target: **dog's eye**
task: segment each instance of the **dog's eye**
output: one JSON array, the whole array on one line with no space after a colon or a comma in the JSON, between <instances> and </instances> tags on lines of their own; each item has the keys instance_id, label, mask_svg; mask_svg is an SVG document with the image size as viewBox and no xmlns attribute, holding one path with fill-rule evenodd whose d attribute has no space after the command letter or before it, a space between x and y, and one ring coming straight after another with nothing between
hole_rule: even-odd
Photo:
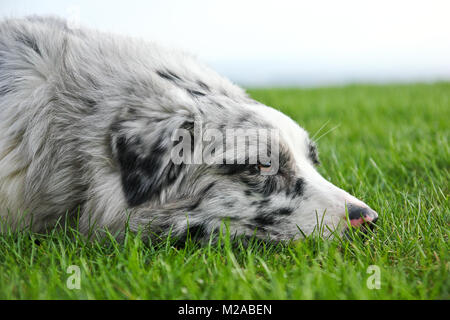
<instances>
[{"instance_id":1,"label":"dog's eye","mask_svg":"<svg viewBox=\"0 0 450 320\"><path fill-rule=\"evenodd\" d=\"M257 167L259 172L270 172L271 170L271 163L270 161L268 162L263 162L265 163L258 162Z\"/></svg>"}]
</instances>

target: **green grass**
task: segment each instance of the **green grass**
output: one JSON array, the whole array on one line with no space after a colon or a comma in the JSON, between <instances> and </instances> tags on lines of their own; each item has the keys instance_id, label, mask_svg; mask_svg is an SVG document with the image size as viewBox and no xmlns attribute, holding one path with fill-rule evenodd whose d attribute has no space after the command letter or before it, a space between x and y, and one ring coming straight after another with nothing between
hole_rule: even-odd
<instances>
[{"instance_id":1,"label":"green grass","mask_svg":"<svg viewBox=\"0 0 450 320\"><path fill-rule=\"evenodd\" d=\"M343 242L338 240L328 241L313 237L295 244L275 246L257 243L246 248L232 243L226 238L221 239L222 245L209 245L201 247L192 243L183 248L175 248L168 242L146 245L137 237L129 234L124 244L87 242L69 233L58 231L46 236L27 233L0 235L0 298L15 299L281 299L449 299L449 206L448 199L449 161L450 83L439 83L430 85L347 86L338 88L249 90L250 94L257 100L280 109L297 121L313 135L326 123L321 133L338 126L318 140L322 163L319 170L330 181L362 199L379 212L380 218L377 232L371 239ZM67 276L66 270L69 265L78 265L81 270L81 290L69 290L66 285ZM381 288L372 290L367 287L367 267L374 264L380 268Z\"/></svg>"}]
</instances>

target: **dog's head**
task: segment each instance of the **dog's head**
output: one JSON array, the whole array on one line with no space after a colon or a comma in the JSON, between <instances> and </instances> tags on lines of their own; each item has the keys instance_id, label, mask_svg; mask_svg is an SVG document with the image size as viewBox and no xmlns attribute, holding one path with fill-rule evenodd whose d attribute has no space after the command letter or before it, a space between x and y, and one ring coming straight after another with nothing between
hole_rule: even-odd
<instances>
[{"instance_id":1,"label":"dog's head","mask_svg":"<svg viewBox=\"0 0 450 320\"><path fill-rule=\"evenodd\" d=\"M371 225L377 220L377 214L364 203L326 180L315 170L319 162L317 149L305 130L288 117L274 109L251 101L234 106L230 100L227 105L215 103L195 112L182 107L174 111L161 110L157 112L147 110L145 114L135 115L127 114L113 126L112 143L113 154L120 170L123 189L128 205L136 211L130 222L135 229L146 224L156 233L164 234L170 231L177 236L184 237L188 229L191 234L208 239L211 233L218 230L224 220L228 222L231 234L279 240L295 239L319 229L328 234L333 230L343 231L349 222L352 226Z\"/></svg>"}]
</instances>

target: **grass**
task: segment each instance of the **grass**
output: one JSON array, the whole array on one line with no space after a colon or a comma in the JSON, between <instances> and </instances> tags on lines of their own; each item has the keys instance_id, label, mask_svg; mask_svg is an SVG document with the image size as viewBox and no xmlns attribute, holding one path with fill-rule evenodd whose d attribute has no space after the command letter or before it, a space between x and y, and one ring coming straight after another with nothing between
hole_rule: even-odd
<instances>
[{"instance_id":1,"label":"grass","mask_svg":"<svg viewBox=\"0 0 450 320\"><path fill-rule=\"evenodd\" d=\"M227 236L221 239L222 245L199 246L191 242L182 248L173 247L170 241L148 245L130 233L122 244L111 241L104 243L84 241L73 232L56 231L48 235L28 233L0 235L0 298L9 299L449 299L449 205L448 200L449 158L450 83L433 84L369 86L358 85L335 88L307 89L268 89L248 90L255 99L278 108L300 123L313 135L325 124L316 137L335 127L319 139L322 164L319 170L330 181L362 199L379 212L380 218L377 233L370 239L345 242L337 240L327 241L314 236L295 244L279 245L256 243L245 248L230 242ZM71 290L66 286L68 265L78 265L81 271L81 290ZM380 289L369 289L367 267L374 264L380 268Z\"/></svg>"}]
</instances>

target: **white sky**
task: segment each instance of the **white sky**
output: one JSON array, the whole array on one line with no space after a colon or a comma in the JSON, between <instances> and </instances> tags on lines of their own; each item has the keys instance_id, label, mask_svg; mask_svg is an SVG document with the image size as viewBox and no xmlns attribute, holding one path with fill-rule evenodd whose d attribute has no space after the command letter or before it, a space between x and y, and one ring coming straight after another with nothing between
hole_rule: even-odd
<instances>
[{"instance_id":1,"label":"white sky","mask_svg":"<svg viewBox=\"0 0 450 320\"><path fill-rule=\"evenodd\" d=\"M28 14L54 14L71 19L78 19L83 25L158 41L164 44L181 48L194 53L214 68L234 81L248 86L293 85L304 85L308 86L338 84L352 82L378 82L450 80L450 0L379 0L375 1L353 0L312 0L308 1L266 0L186 0L134 1L81 0L77 1L45 0L0 0L0 16L22 16Z\"/></svg>"}]
</instances>

